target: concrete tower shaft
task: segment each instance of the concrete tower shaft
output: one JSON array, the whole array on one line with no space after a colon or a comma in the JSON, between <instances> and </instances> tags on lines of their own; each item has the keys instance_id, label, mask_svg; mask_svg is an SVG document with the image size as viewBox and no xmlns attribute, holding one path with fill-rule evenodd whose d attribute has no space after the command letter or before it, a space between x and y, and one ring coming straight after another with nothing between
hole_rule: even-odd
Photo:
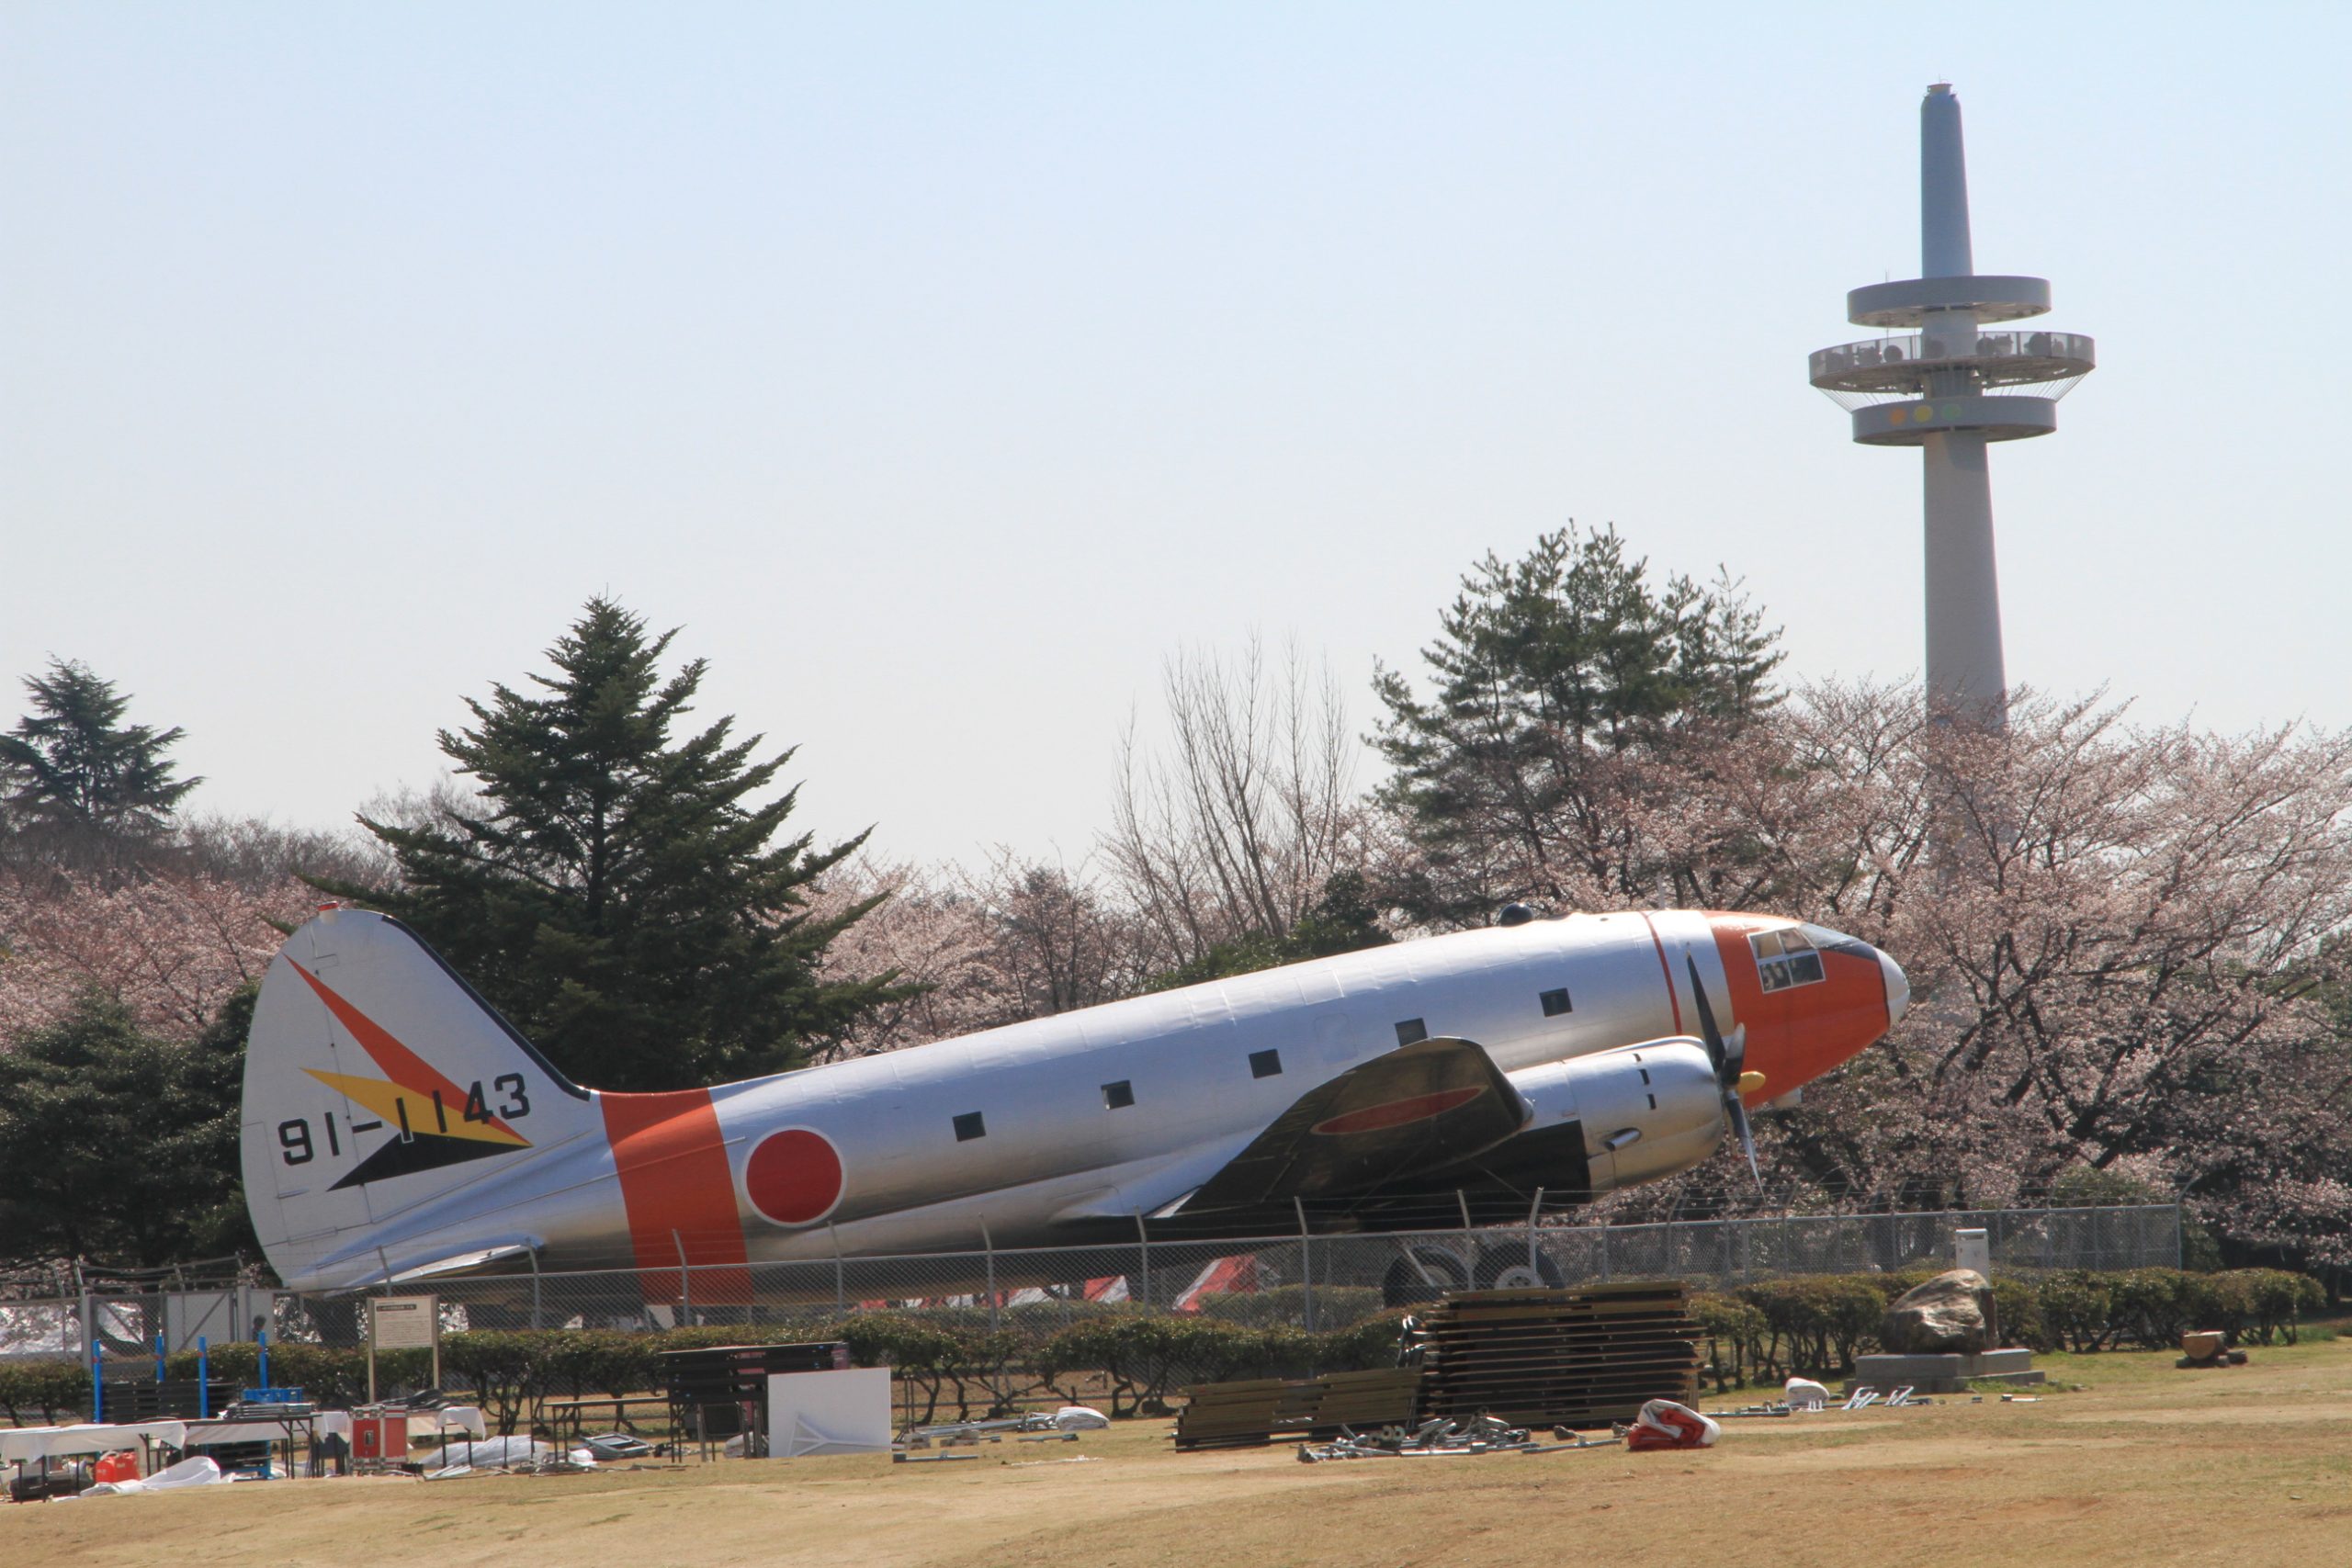
<instances>
[{"instance_id":1,"label":"concrete tower shaft","mask_svg":"<svg viewBox=\"0 0 2352 1568\"><path fill-rule=\"evenodd\" d=\"M1821 350L1811 355L1810 380L1850 412L1854 440L1872 446L1917 446L1923 449L1928 697L1932 710L1972 710L1996 723L2007 692L1987 457L1989 443L2050 434L2058 400L2095 367L2095 344L2086 334L2007 330L2006 325L2049 310L2049 284L2035 276L1980 275L1974 272L1961 108L1949 84L1935 84L1921 102L1921 276L1849 291L1849 317L1855 324L1915 331Z\"/></svg>"},{"instance_id":2,"label":"concrete tower shaft","mask_svg":"<svg viewBox=\"0 0 2352 1568\"><path fill-rule=\"evenodd\" d=\"M1967 276L1974 273L1968 204L1965 156L1959 102L1947 83L1931 85L1921 104L1922 275L1928 277Z\"/></svg>"}]
</instances>

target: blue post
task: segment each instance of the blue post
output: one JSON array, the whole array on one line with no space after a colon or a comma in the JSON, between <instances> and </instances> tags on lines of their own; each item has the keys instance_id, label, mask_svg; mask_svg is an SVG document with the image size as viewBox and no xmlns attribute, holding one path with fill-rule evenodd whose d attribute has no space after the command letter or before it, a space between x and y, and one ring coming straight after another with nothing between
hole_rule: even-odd
<instances>
[{"instance_id":1,"label":"blue post","mask_svg":"<svg viewBox=\"0 0 2352 1568\"><path fill-rule=\"evenodd\" d=\"M93 1391L92 1420L94 1424L103 1423L103 1387L100 1341L94 1337L90 1342L90 1364Z\"/></svg>"},{"instance_id":2,"label":"blue post","mask_svg":"<svg viewBox=\"0 0 2352 1568\"><path fill-rule=\"evenodd\" d=\"M266 1389L271 1386L268 1367L267 1334L266 1329L256 1331L258 1349L258 1385Z\"/></svg>"},{"instance_id":3,"label":"blue post","mask_svg":"<svg viewBox=\"0 0 2352 1568\"><path fill-rule=\"evenodd\" d=\"M198 1337L198 1419L209 1419L209 1345L206 1337Z\"/></svg>"},{"instance_id":4,"label":"blue post","mask_svg":"<svg viewBox=\"0 0 2352 1568\"><path fill-rule=\"evenodd\" d=\"M165 1370L165 1336L160 1332L155 1336L155 1381L159 1385L164 1381Z\"/></svg>"}]
</instances>

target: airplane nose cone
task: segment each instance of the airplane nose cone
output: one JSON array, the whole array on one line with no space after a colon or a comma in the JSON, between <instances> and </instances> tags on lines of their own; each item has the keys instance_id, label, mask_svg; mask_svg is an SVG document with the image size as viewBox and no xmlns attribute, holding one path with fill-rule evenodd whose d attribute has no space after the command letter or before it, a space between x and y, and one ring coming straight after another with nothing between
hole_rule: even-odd
<instances>
[{"instance_id":1,"label":"airplane nose cone","mask_svg":"<svg viewBox=\"0 0 2352 1568\"><path fill-rule=\"evenodd\" d=\"M1910 989L1906 976L1892 957L1882 950L1877 950L1877 960L1884 982L1889 1028L1898 1024L1905 1013L1910 998Z\"/></svg>"},{"instance_id":2,"label":"airplane nose cone","mask_svg":"<svg viewBox=\"0 0 2352 1568\"><path fill-rule=\"evenodd\" d=\"M1781 1096L1830 1072L1884 1036L1908 1008L1911 987L1900 965L1874 945L1826 927L1758 913L1709 911L1706 915L1729 992L1731 1022L1747 1029L1745 1066L1764 1076L1765 1085L1750 1096L1750 1102Z\"/></svg>"}]
</instances>

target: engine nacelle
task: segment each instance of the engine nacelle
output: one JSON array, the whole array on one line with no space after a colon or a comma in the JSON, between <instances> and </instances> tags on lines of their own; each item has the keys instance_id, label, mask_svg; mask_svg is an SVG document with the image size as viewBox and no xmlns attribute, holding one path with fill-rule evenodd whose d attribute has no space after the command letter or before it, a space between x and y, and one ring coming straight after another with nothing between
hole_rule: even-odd
<instances>
[{"instance_id":1,"label":"engine nacelle","mask_svg":"<svg viewBox=\"0 0 2352 1568\"><path fill-rule=\"evenodd\" d=\"M1592 1195L1672 1175L1711 1156L1724 1134L1726 1125L1716 1075L1703 1044L1695 1040L1671 1039L1590 1055L1510 1073L1510 1082L1535 1107L1536 1115L1521 1136L1541 1134L1570 1122L1580 1123Z\"/></svg>"}]
</instances>

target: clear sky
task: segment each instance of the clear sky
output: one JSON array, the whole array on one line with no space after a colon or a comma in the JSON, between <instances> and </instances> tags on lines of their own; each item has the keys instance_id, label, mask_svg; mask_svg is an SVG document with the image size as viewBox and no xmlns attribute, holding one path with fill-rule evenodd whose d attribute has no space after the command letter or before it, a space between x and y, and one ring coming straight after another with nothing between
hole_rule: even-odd
<instances>
[{"instance_id":1,"label":"clear sky","mask_svg":"<svg viewBox=\"0 0 2352 1568\"><path fill-rule=\"evenodd\" d=\"M1803 675L1912 675L1921 660L1918 456L1853 446L1842 413L1804 382L1807 351L1869 334L1842 321L1846 288L1917 273L1917 105L1926 83L1951 79L1965 107L1978 268L2050 276L2057 326L2097 335L2102 368L2064 405L2057 436L1994 449L2010 675L2061 693L2107 684L2149 718L2352 723L2343 378L2321 308L2342 297L2352 237L2352 141L2343 103L2352 9L2335 5L1606 6L81 5L0 5L0 680L78 657L136 694L139 717L182 726L201 806L320 826L440 767L431 737L494 679L519 680L588 595L610 591L714 663L706 708L797 744L808 821L902 855L969 858L985 843L1080 854L1105 819L1117 732L1180 645L1230 649L1254 627L1328 655L1369 724L1373 662L1412 662L1463 569L1565 521L1614 522L1657 567L1744 574Z\"/></svg>"}]
</instances>

